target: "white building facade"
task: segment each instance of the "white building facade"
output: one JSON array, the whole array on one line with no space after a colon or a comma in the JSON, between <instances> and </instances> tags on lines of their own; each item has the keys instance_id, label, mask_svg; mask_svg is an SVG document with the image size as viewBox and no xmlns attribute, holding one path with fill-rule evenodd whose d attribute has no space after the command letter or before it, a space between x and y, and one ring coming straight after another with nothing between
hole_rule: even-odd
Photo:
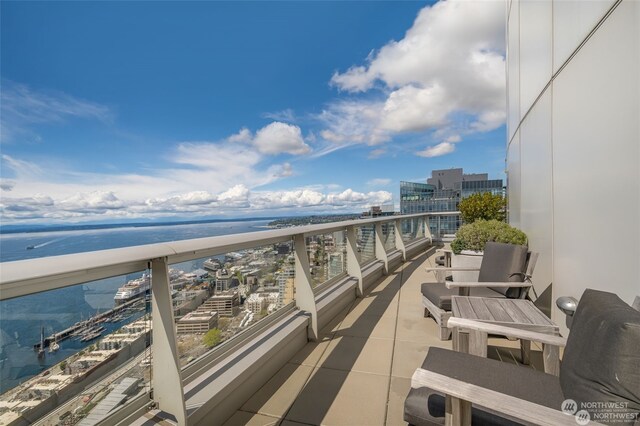
<instances>
[{"instance_id":1,"label":"white building facade","mask_svg":"<svg viewBox=\"0 0 640 426\"><path fill-rule=\"evenodd\" d=\"M560 296L580 297L586 287L614 292L630 304L640 291L640 3L633 0L551 1L525 1L507 0L507 64L508 108L507 191L509 199L509 222L525 231L530 238L530 247L541 254L534 276L534 284L539 294L553 282L552 300ZM563 317L554 305L551 316L560 323Z\"/></svg>"}]
</instances>

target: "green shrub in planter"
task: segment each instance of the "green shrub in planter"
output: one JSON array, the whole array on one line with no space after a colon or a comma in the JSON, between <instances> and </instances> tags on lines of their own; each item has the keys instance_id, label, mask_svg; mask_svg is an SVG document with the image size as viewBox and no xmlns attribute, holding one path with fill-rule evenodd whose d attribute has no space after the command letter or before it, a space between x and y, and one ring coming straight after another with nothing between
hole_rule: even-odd
<instances>
[{"instance_id":1,"label":"green shrub in planter","mask_svg":"<svg viewBox=\"0 0 640 426\"><path fill-rule=\"evenodd\" d=\"M506 216L506 199L500 194L493 194L489 192L476 193L462 199L459 204L458 208L464 223L472 223L477 220L493 220L504 221Z\"/></svg>"},{"instance_id":2,"label":"green shrub in planter","mask_svg":"<svg viewBox=\"0 0 640 426\"><path fill-rule=\"evenodd\" d=\"M484 251L485 244L489 241L522 245L527 245L527 237L525 233L503 222L496 220L477 220L475 222L461 226L456 234L456 237L451 244L451 248L455 254L460 254L461 250L480 251Z\"/></svg>"}]
</instances>

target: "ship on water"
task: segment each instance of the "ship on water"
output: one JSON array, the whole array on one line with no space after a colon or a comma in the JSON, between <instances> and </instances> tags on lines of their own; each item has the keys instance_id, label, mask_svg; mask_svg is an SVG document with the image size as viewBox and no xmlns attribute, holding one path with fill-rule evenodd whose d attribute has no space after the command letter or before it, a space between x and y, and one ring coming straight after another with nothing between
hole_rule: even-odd
<instances>
[{"instance_id":1,"label":"ship on water","mask_svg":"<svg viewBox=\"0 0 640 426\"><path fill-rule=\"evenodd\" d=\"M138 297L141 297L150 290L151 286L151 276L145 272L141 277L137 279L131 280L124 286L119 288L115 296L114 295L115 304L118 305Z\"/></svg>"},{"instance_id":2,"label":"ship on water","mask_svg":"<svg viewBox=\"0 0 640 426\"><path fill-rule=\"evenodd\" d=\"M145 272L140 278L131 280L124 286L119 288L114 298L116 306L135 298L141 297L149 293L151 286L151 275ZM182 270L170 268L169 271L169 279L172 284L177 284L188 279Z\"/></svg>"}]
</instances>

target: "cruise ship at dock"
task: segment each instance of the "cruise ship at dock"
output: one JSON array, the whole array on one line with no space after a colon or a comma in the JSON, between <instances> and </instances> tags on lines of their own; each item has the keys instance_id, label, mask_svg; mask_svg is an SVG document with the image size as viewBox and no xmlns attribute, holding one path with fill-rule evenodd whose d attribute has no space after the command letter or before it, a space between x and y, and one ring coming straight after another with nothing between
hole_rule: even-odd
<instances>
[{"instance_id":1,"label":"cruise ship at dock","mask_svg":"<svg viewBox=\"0 0 640 426\"><path fill-rule=\"evenodd\" d=\"M141 297L150 290L151 286L151 278L150 274L144 273L141 277L130 281L124 286L119 288L115 296L114 295L115 304L118 305L138 297Z\"/></svg>"},{"instance_id":2,"label":"cruise ship at dock","mask_svg":"<svg viewBox=\"0 0 640 426\"><path fill-rule=\"evenodd\" d=\"M126 285L119 288L114 298L116 306L135 298L141 297L148 293L151 287L151 275L146 272L139 278L128 281ZM179 283L184 280L188 279L187 274L180 270L174 269L169 269L169 278L172 284Z\"/></svg>"}]
</instances>

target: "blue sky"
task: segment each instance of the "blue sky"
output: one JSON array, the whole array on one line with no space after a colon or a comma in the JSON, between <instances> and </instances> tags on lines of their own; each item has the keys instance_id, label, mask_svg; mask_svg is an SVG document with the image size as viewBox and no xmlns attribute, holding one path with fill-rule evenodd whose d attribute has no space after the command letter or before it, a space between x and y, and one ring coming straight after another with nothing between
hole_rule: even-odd
<instances>
[{"instance_id":1,"label":"blue sky","mask_svg":"<svg viewBox=\"0 0 640 426\"><path fill-rule=\"evenodd\" d=\"M434 4L420 2L1 2L2 161L0 203L3 223L74 221L119 221L146 218L185 218L304 214L314 212L358 212L373 204L398 202L399 180L424 180L434 168L464 167L467 172L488 172L492 178L503 178L505 142L504 113L504 3L451 1Z\"/></svg>"}]
</instances>

